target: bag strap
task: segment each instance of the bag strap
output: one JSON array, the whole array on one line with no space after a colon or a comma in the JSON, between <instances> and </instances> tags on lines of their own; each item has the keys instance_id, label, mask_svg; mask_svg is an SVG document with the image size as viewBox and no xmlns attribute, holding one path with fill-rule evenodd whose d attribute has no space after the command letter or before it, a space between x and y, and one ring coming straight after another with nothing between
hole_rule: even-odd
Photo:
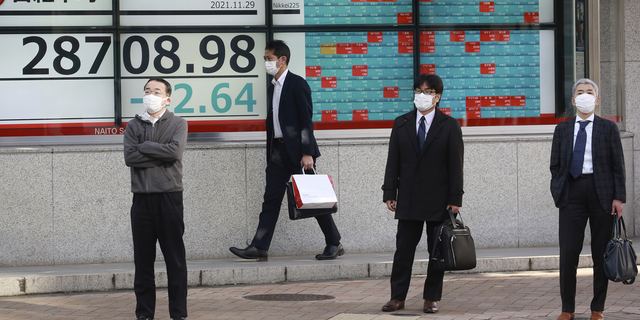
<instances>
[{"instance_id":1,"label":"bag strap","mask_svg":"<svg viewBox=\"0 0 640 320\"><path fill-rule=\"evenodd\" d=\"M451 208L449 208L448 211L449 216L451 220L452 225L455 229L458 226L455 215L453 213ZM465 228L465 225L462 219L460 212L457 213L460 222L461 224L461 228Z\"/></svg>"},{"instance_id":2,"label":"bag strap","mask_svg":"<svg viewBox=\"0 0 640 320\"><path fill-rule=\"evenodd\" d=\"M429 259L439 258L440 254L439 245L441 244L442 232L442 227L437 227L439 228L436 228L437 233L436 235L436 239L433 244L431 250L429 254L430 255Z\"/></svg>"},{"instance_id":3,"label":"bag strap","mask_svg":"<svg viewBox=\"0 0 640 320\"><path fill-rule=\"evenodd\" d=\"M619 221L617 215L618 214L614 214L613 219L613 225L611 231L611 239L616 239L620 238L619 227Z\"/></svg>"},{"instance_id":4,"label":"bag strap","mask_svg":"<svg viewBox=\"0 0 640 320\"><path fill-rule=\"evenodd\" d=\"M628 238L628 237L627 233L626 228L623 217L621 216L618 221L622 225L622 229L619 229L619 233L622 233L622 230L624 233L624 238L622 239L627 240ZM617 213L615 215L617 218Z\"/></svg>"}]
</instances>

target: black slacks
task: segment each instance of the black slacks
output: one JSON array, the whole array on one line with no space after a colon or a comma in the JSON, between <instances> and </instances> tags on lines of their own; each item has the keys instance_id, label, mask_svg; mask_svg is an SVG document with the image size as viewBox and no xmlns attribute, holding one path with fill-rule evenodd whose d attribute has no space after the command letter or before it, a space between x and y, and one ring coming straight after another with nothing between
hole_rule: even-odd
<instances>
[{"instance_id":1,"label":"black slacks","mask_svg":"<svg viewBox=\"0 0 640 320\"><path fill-rule=\"evenodd\" d=\"M154 319L156 296L156 291L154 273L154 264L156 256L156 241L158 241L163 254L167 270L169 310L171 318L187 316L187 268L185 254L185 248L182 236L184 232L183 209L183 192L173 192L171 193L154 193L150 194L134 193L131 211L131 219L134 249L135 276L134 281L134 291L136 295L136 317L143 316Z\"/></svg>"},{"instance_id":2,"label":"black slacks","mask_svg":"<svg viewBox=\"0 0 640 320\"><path fill-rule=\"evenodd\" d=\"M405 301L409 288L416 248L421 238L425 221L402 220L398 220L398 229L396 237L396 250L394 258L391 277L390 281L391 285L391 299L396 299L400 301ZM433 263L430 259L428 266L427 275L424 286L423 299L437 301L441 301L443 287L444 271L438 271L433 267ZM426 221L426 225L428 241L428 247L432 248L436 236L435 230L443 221Z\"/></svg>"},{"instance_id":3,"label":"black slacks","mask_svg":"<svg viewBox=\"0 0 640 320\"><path fill-rule=\"evenodd\" d=\"M575 312L576 276L580 253L583 247L585 229L588 219L591 233L591 246L593 265L593 290L594 296L590 306L592 311L603 311L605 303L609 280L605 276L603 266L604 260L603 255L611 235L612 219L610 212L604 211L598 199L592 175L583 175L576 179L569 177L568 183L569 191L569 204L559 210L559 234L560 256L560 286L563 312Z\"/></svg>"},{"instance_id":4,"label":"black slacks","mask_svg":"<svg viewBox=\"0 0 640 320\"><path fill-rule=\"evenodd\" d=\"M266 185L262 207L262 211L259 216L259 224L251 245L264 250L269 250L280 211L283 198L286 192L286 184L290 179L292 174L299 174L301 169L300 164L293 164L286 150L284 143L274 140L272 144L271 154L266 169ZM338 245L340 241L341 237L333 219L332 215L328 214L315 217L325 237L326 245Z\"/></svg>"}]
</instances>

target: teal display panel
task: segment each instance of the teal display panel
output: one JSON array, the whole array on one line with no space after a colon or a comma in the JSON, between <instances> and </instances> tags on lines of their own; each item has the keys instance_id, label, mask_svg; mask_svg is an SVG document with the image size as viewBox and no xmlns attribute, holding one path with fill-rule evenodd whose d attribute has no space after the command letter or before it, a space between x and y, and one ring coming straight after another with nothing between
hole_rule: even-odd
<instances>
[{"instance_id":1,"label":"teal display panel","mask_svg":"<svg viewBox=\"0 0 640 320\"><path fill-rule=\"evenodd\" d=\"M463 30L453 31L420 31L420 73L438 74L443 80L445 90L440 103L440 109L455 118L467 119L510 118L514 117L537 118L554 116L553 63L553 32L536 30L489 30L483 31Z\"/></svg>"},{"instance_id":2,"label":"teal display panel","mask_svg":"<svg viewBox=\"0 0 640 320\"><path fill-rule=\"evenodd\" d=\"M312 90L313 106L313 120L324 123L353 121L390 120L413 109L413 32L399 31L390 32L384 31L372 31L368 32L350 32L283 34L275 35L285 39L292 49L292 63L304 56L304 65L291 66L304 75Z\"/></svg>"},{"instance_id":3,"label":"teal display panel","mask_svg":"<svg viewBox=\"0 0 640 320\"><path fill-rule=\"evenodd\" d=\"M516 1L512 0L506 1L453 1L431 0L419 0L419 24L483 24L506 23L535 24L543 22L551 22L552 18L551 5L550 1Z\"/></svg>"},{"instance_id":4,"label":"teal display panel","mask_svg":"<svg viewBox=\"0 0 640 320\"><path fill-rule=\"evenodd\" d=\"M283 2L275 0L272 9L274 25L372 25L385 24L392 25L413 24L413 0L398 0L390 1L368 0L296 0Z\"/></svg>"}]
</instances>

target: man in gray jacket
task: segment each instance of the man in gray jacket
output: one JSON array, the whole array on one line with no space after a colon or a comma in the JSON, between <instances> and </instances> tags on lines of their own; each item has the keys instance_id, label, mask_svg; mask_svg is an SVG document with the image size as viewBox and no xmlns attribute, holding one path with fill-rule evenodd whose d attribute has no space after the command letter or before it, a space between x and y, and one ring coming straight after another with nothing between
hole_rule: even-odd
<instances>
[{"instance_id":1,"label":"man in gray jacket","mask_svg":"<svg viewBox=\"0 0 640 320\"><path fill-rule=\"evenodd\" d=\"M137 115L127 124L124 139L125 164L131 168L131 190L134 194L131 212L135 270L134 289L137 301L135 314L138 320L154 319L156 299L154 277L154 265L156 254L156 241L159 242L167 268L169 309L171 319L185 319L187 315L187 271L184 242L182 237L184 232L183 207L182 158L186 145L188 128L187 122L166 109L166 105L171 102L171 86L165 79L151 79L145 84L143 103L146 109L144 113Z\"/></svg>"}]
</instances>

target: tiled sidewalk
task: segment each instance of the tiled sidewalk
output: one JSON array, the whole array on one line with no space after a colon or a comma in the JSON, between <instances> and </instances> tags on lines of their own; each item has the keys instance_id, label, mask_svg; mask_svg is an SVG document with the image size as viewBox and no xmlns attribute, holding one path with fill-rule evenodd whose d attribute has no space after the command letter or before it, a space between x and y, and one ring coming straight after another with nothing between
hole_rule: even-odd
<instances>
[{"instance_id":1,"label":"tiled sidewalk","mask_svg":"<svg viewBox=\"0 0 640 320\"><path fill-rule=\"evenodd\" d=\"M189 320L202 319L322 319L342 320L441 319L556 319L560 312L560 303L557 271L530 271L524 272L468 274L446 274L445 279L444 294L438 314L422 314L422 285L425 278L417 276L413 278L405 310L392 313L382 313L379 308L389 299L389 278L375 278L305 282L289 282L274 284L238 285L190 288L188 298ZM0 298L0 320L21 320L134 319L135 298L132 290L83 293L28 295ZM640 319L640 284L626 285L610 282L605 318L615 320ZM588 308L591 297L591 269L580 269L578 274L577 319L589 319L590 314ZM243 296L257 294L299 294L332 295L335 299L315 301L259 301L247 299ZM156 319L169 319L166 288L158 291Z\"/></svg>"}]
</instances>

